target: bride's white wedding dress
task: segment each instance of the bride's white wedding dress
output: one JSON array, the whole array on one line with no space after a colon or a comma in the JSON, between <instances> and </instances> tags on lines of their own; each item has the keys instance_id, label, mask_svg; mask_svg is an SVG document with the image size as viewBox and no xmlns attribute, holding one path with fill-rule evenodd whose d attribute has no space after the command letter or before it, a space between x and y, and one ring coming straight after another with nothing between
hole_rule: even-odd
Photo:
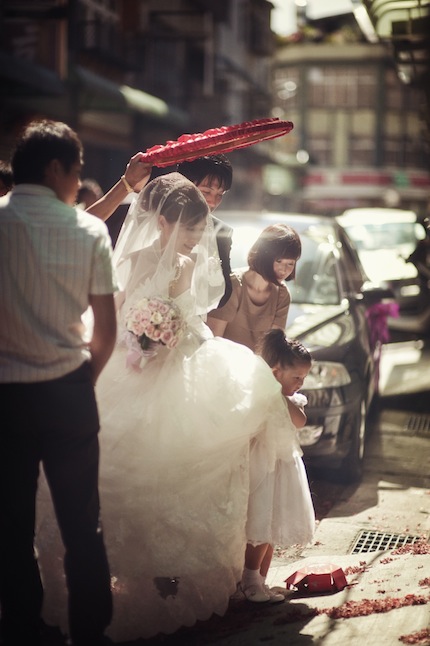
<instances>
[{"instance_id":1,"label":"bride's white wedding dress","mask_svg":"<svg viewBox=\"0 0 430 646\"><path fill-rule=\"evenodd\" d=\"M124 289L119 318L119 342L98 381L96 391L100 416L100 482L101 514L112 577L114 616L107 634L117 641L147 638L207 619L214 613L223 615L242 573L246 541L246 527L250 482L250 444L253 448L252 487L258 487L275 469L277 460L293 456L294 432L286 421L285 405L280 386L266 362L244 346L213 336L201 318L217 304L225 288L215 238L210 222L204 227L186 219L196 206L206 219L207 207L203 197L190 182L175 172L154 179L142 190L128 214L115 249L114 260ZM129 366L123 314L143 296L174 296L187 328L176 348L160 347L139 371ZM67 630L67 601L62 563L63 551L45 482L39 488L36 543L45 585L44 619ZM198 232L190 258L176 252L183 235L194 236ZM168 223L165 216L173 210L178 218L175 226ZM164 246L160 243L165 227L172 233Z\"/></svg>"},{"instance_id":2,"label":"bride's white wedding dress","mask_svg":"<svg viewBox=\"0 0 430 646\"><path fill-rule=\"evenodd\" d=\"M101 419L101 497L103 524L113 580L114 600L114 619L108 634L117 639L130 639L174 632L181 626L191 626L198 620L208 619L213 613L224 614L241 575L246 541L245 530L249 489L248 456L250 438L268 423L285 424L285 412L279 386L266 363L244 347L223 339L215 339L200 318L194 316L188 323L187 333L175 350L162 349L137 373L126 368L126 348L118 346L100 379L97 390ZM176 300L186 320L188 303L192 306L190 294L186 292Z\"/></svg>"},{"instance_id":3,"label":"bride's white wedding dress","mask_svg":"<svg viewBox=\"0 0 430 646\"><path fill-rule=\"evenodd\" d=\"M161 346L157 354L148 360L139 373L126 366L126 344L118 344L96 387L101 426L100 492L102 521L112 578L115 616L106 634L119 641L153 637L159 633L173 633L182 626L191 626L198 620L206 620L214 613L223 615L241 577L246 541L245 531L249 490L249 440L258 433L274 432L285 427L285 408L279 385L266 363L244 346L214 336L200 318L186 315L193 301L188 291L175 299L188 323L186 332L177 347L171 350ZM38 551L45 583L44 617L49 623L58 624L67 632L66 599L62 561L63 551L46 485L42 480L38 503Z\"/></svg>"}]
</instances>

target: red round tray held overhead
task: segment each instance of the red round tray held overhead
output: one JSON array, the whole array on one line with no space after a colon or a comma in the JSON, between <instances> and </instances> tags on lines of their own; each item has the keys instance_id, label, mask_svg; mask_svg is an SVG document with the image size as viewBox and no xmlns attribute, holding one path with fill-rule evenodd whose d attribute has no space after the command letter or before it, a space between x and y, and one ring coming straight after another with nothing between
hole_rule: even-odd
<instances>
[{"instance_id":1,"label":"red round tray held overhead","mask_svg":"<svg viewBox=\"0 0 430 646\"><path fill-rule=\"evenodd\" d=\"M229 152L288 134L294 127L292 122L273 118L268 118L244 122L239 124L210 129L200 133L181 135L177 140L167 141L165 145L156 145L146 150L141 157L141 161L160 167L164 167L177 164L183 161L191 161L199 157Z\"/></svg>"}]
</instances>

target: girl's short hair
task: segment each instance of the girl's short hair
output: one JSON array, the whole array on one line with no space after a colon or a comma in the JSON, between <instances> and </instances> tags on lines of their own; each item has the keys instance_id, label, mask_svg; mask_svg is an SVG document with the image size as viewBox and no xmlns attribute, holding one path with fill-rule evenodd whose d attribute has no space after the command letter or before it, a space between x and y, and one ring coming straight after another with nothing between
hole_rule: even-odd
<instances>
[{"instance_id":1,"label":"girl's short hair","mask_svg":"<svg viewBox=\"0 0 430 646\"><path fill-rule=\"evenodd\" d=\"M301 253L301 242L298 234L291 226L284 224L274 224L265 228L251 248L248 254L248 262L249 268L255 271L259 274L266 280L277 285L278 283L273 266L276 259L293 259L297 261L300 257ZM295 278L295 268L286 281L291 280Z\"/></svg>"},{"instance_id":2,"label":"girl's short hair","mask_svg":"<svg viewBox=\"0 0 430 646\"><path fill-rule=\"evenodd\" d=\"M283 368L293 366L297 364L312 364L312 356L305 346L298 340L292 340L287 338L283 330L279 329L270 329L261 339L256 351L266 362L272 368L279 364Z\"/></svg>"}]
</instances>

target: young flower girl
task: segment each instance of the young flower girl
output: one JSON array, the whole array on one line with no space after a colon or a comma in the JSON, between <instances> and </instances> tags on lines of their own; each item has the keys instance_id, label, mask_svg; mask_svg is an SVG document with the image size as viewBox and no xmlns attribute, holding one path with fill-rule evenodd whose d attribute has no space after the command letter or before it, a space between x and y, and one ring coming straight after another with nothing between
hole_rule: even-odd
<instances>
[{"instance_id":1,"label":"young flower girl","mask_svg":"<svg viewBox=\"0 0 430 646\"><path fill-rule=\"evenodd\" d=\"M285 427L280 431L278 426L271 431L269 426L264 433L251 441L250 472L250 494L246 529L247 543L241 589L246 598L253 602L282 602L285 596L277 590L271 590L266 584L266 577L270 566L275 544L285 547L295 544L305 545L312 540L315 527L315 516L305 468L302 459L302 453L296 435L296 429L305 426L307 417L303 409L307 402L305 395L298 393L312 365L311 355L300 342L287 339L281 329L272 329L265 334L257 351L270 366L275 377L281 385L285 401L286 413Z\"/></svg>"}]
</instances>

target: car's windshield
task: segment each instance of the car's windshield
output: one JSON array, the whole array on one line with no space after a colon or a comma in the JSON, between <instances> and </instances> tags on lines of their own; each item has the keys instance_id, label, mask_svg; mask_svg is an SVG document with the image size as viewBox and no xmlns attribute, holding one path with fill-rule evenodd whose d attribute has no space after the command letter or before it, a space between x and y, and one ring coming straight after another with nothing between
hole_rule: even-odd
<instances>
[{"instance_id":1,"label":"car's windshield","mask_svg":"<svg viewBox=\"0 0 430 646\"><path fill-rule=\"evenodd\" d=\"M409 254L413 250L417 242L416 229L415 223L409 222L396 222L380 224L376 222L374 223L347 225L345 229L350 237L353 241L358 251L367 250L378 251L383 248L397 249L406 247Z\"/></svg>"},{"instance_id":2,"label":"car's windshield","mask_svg":"<svg viewBox=\"0 0 430 646\"><path fill-rule=\"evenodd\" d=\"M414 265L405 261L416 247L420 233L420 225L413 222L397 222L369 223L363 224L358 223L350 225L344 225L345 231L357 249L361 262L370 280L376 283L392 280L402 280L416 277L417 271Z\"/></svg>"}]
</instances>

